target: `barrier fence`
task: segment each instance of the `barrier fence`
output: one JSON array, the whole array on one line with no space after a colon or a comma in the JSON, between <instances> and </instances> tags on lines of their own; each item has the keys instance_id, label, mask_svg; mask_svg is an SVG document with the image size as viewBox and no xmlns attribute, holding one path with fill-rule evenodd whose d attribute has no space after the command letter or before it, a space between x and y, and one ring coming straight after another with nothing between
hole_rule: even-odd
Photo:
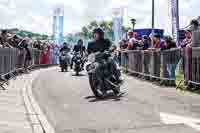
<instances>
[{"instance_id":1,"label":"barrier fence","mask_svg":"<svg viewBox=\"0 0 200 133\"><path fill-rule=\"evenodd\" d=\"M200 48L188 48L182 49L176 48L174 49L166 50L162 51L150 50L143 51L141 50L121 51L121 66L126 70L124 71L129 72L149 80L162 81L161 83L164 83L168 85L172 85L172 86L176 85L176 78L178 70L183 70L184 80L186 84L191 84L196 86L200 86Z\"/></svg>"},{"instance_id":2,"label":"barrier fence","mask_svg":"<svg viewBox=\"0 0 200 133\"><path fill-rule=\"evenodd\" d=\"M198 85L199 87L200 83L200 48L192 48L194 49L189 49L188 52L189 56L190 55L188 59L189 59L187 66L188 70L188 79L187 79L189 84L196 85Z\"/></svg>"},{"instance_id":3,"label":"barrier fence","mask_svg":"<svg viewBox=\"0 0 200 133\"><path fill-rule=\"evenodd\" d=\"M0 48L0 75L1 79L4 79L5 75L9 75L14 73L15 72L19 70L24 71L31 67L31 68L33 67L49 65L54 65L49 63L47 64L41 64L40 60L43 58L42 53L40 50L34 49L30 49L31 55L31 60L26 60L26 50L22 48L23 49L7 48ZM49 60L51 60L50 57L49 55Z\"/></svg>"},{"instance_id":4,"label":"barrier fence","mask_svg":"<svg viewBox=\"0 0 200 133\"><path fill-rule=\"evenodd\" d=\"M180 49L176 48L178 49L173 49L161 51L157 51L149 50L145 51L139 50L121 51L121 66L127 71L143 77L150 80L165 81L169 81L172 86L176 80L176 73L179 69L183 70L184 80L186 84L191 85L200 86L200 48L190 48ZM25 59L26 51L23 49L0 48L0 76L5 75L14 71L18 69L25 69L26 65L25 64ZM34 66L41 65L42 52L36 49L31 49L31 53L32 59L27 67L30 66ZM50 62L45 65L51 65Z\"/></svg>"}]
</instances>

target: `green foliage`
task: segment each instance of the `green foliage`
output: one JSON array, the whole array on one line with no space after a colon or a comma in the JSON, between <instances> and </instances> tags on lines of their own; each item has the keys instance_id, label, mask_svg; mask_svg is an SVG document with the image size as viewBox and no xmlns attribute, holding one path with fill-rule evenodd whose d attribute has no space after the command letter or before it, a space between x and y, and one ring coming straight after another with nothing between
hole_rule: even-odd
<instances>
[{"instance_id":1,"label":"green foliage","mask_svg":"<svg viewBox=\"0 0 200 133\"><path fill-rule=\"evenodd\" d=\"M48 39L48 35L35 33L28 31L23 30L19 31L16 33L18 36L25 37L33 38L41 40L45 40Z\"/></svg>"},{"instance_id":2,"label":"green foliage","mask_svg":"<svg viewBox=\"0 0 200 133\"><path fill-rule=\"evenodd\" d=\"M105 34L105 37L110 39L110 40L114 41L114 36L113 27L113 23L112 21L108 21L102 20L104 21L96 22L98 21L93 21L90 23L88 24L90 25L83 26L81 32L82 37L86 40L91 40L92 38L92 30L95 28L100 27L104 30ZM123 32L127 32L130 28L128 27L124 27L123 25L122 30L123 28Z\"/></svg>"}]
</instances>

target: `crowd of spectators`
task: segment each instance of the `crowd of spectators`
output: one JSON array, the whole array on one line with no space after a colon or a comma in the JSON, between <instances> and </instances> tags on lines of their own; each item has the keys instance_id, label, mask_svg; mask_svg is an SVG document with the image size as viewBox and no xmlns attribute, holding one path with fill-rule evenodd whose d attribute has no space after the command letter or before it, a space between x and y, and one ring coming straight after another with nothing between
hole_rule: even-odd
<instances>
[{"instance_id":1,"label":"crowd of spectators","mask_svg":"<svg viewBox=\"0 0 200 133\"><path fill-rule=\"evenodd\" d=\"M162 39L160 35L159 34L155 34L153 38L148 37L150 36L143 35L141 39L137 37L137 34L132 31L129 31L128 34L128 38L126 41L125 39L120 41L119 43L120 47L120 50L164 50L174 48L176 48L176 44L170 36L167 36Z\"/></svg>"},{"instance_id":2,"label":"crowd of spectators","mask_svg":"<svg viewBox=\"0 0 200 133\"><path fill-rule=\"evenodd\" d=\"M141 37L138 36L137 33L132 30L128 31L127 36L128 34L128 39L124 39L119 42L120 49L119 51L119 55L118 59L119 61L124 61L119 64L126 64L129 59L129 57L128 56L122 60L121 59L121 53L120 51L128 51L135 50L140 51L142 50L146 52L151 51L160 52L158 51L163 51L167 50L172 49L176 52L177 48L178 48L199 47L200 47L200 46L195 46L199 44L197 43L194 47L193 41L194 41L192 37L193 34L197 34L196 36L198 35L199 25L198 21L194 20L192 20L190 25L191 25L189 29L185 30L185 32L184 39L180 40L178 46L177 44L170 36L166 36L162 38L159 34L154 33L154 35L153 36L149 36L145 35ZM169 55L165 56L165 60L163 65L162 63L162 74L163 72L165 78L171 79L175 79L176 78L175 73L177 66L180 62L179 59L176 59L176 56L173 57ZM144 68L145 73L149 73L148 63L147 64L149 57L148 56L146 60L146 56L144 56L145 64ZM171 81L170 82L171 85L175 85L175 80ZM178 52L177 54L172 52L171 54L176 55L178 55ZM158 73L157 76L159 77L161 73ZM158 66L161 62L157 62ZM158 71L161 68L157 68ZM183 64L186 62L182 61ZM189 54L191 55L191 50Z\"/></svg>"},{"instance_id":3,"label":"crowd of spectators","mask_svg":"<svg viewBox=\"0 0 200 133\"><path fill-rule=\"evenodd\" d=\"M24 67L27 71L28 66L30 66L33 61L33 57L31 56L35 55L31 52L35 51L39 52L38 57L39 58L38 60L39 64L58 64L59 48L60 50L59 46L55 45L52 43L48 41L44 40L40 41L41 40L34 40L30 38L26 37L21 37L15 34L11 33L7 30L1 30L0 37L0 48L11 48L17 49L18 53L18 64L16 65L20 65L17 67Z\"/></svg>"},{"instance_id":4,"label":"crowd of spectators","mask_svg":"<svg viewBox=\"0 0 200 133\"><path fill-rule=\"evenodd\" d=\"M137 33L131 30L129 31L128 32L128 39L124 39L119 42L120 48L122 50L151 50L155 49L160 50L164 50L178 47L176 45L176 43L170 36L167 36L163 38L158 34L154 33L154 36L152 37L148 37L150 36L145 35L141 37L138 36ZM193 47L192 44L192 35L195 31L200 29L199 26L200 28L198 21L196 20L192 20L190 24L191 25L189 29L185 30L185 38L182 40L180 40L180 46L178 46L182 48L187 47Z\"/></svg>"}]
</instances>

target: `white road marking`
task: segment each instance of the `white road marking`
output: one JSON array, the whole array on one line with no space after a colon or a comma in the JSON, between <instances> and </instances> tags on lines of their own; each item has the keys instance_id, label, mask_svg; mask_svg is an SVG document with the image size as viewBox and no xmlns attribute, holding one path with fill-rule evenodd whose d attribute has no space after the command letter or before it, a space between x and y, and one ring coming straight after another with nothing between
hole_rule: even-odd
<instances>
[{"instance_id":1,"label":"white road marking","mask_svg":"<svg viewBox=\"0 0 200 133\"><path fill-rule=\"evenodd\" d=\"M180 116L173 114L166 113L160 112L160 117L161 121L165 124L184 124L193 128L199 131L200 131L200 125L197 124L200 124L200 119L187 117L183 116Z\"/></svg>"}]
</instances>

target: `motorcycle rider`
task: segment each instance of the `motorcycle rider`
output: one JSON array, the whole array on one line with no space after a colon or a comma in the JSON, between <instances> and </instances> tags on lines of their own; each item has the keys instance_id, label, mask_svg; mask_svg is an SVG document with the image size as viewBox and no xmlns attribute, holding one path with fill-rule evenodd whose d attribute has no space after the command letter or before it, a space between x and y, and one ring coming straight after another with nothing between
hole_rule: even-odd
<instances>
[{"instance_id":1,"label":"motorcycle rider","mask_svg":"<svg viewBox=\"0 0 200 133\"><path fill-rule=\"evenodd\" d=\"M83 44L83 40L81 39L79 39L77 45L74 46L73 51L73 52L77 53L80 52L82 59L84 57L86 50L85 46ZM74 59L76 55L74 55L71 60L71 70L73 66ZM82 69L84 66L84 60L82 63Z\"/></svg>"},{"instance_id":2,"label":"motorcycle rider","mask_svg":"<svg viewBox=\"0 0 200 133\"><path fill-rule=\"evenodd\" d=\"M71 52L70 51L70 49L67 43L65 42L64 41L63 46L60 50L60 52L65 51L67 53Z\"/></svg>"},{"instance_id":3,"label":"motorcycle rider","mask_svg":"<svg viewBox=\"0 0 200 133\"><path fill-rule=\"evenodd\" d=\"M67 55L68 55L71 50L66 42L64 42L63 45L64 46L60 49L60 53L64 52L66 56ZM70 65L70 59L68 57L67 61Z\"/></svg>"},{"instance_id":4,"label":"motorcycle rider","mask_svg":"<svg viewBox=\"0 0 200 133\"><path fill-rule=\"evenodd\" d=\"M95 53L95 52L99 52L110 51L111 49L111 45L112 45L109 39L105 39L104 36L104 32L101 28L97 28L93 30L93 33L94 41L93 41L89 43L88 44L87 50L88 54ZM111 72L115 77L118 83L122 83L124 81L121 78L121 74L119 70L117 69L117 65L115 61L113 59L109 58L108 62L111 70Z\"/></svg>"}]
</instances>

